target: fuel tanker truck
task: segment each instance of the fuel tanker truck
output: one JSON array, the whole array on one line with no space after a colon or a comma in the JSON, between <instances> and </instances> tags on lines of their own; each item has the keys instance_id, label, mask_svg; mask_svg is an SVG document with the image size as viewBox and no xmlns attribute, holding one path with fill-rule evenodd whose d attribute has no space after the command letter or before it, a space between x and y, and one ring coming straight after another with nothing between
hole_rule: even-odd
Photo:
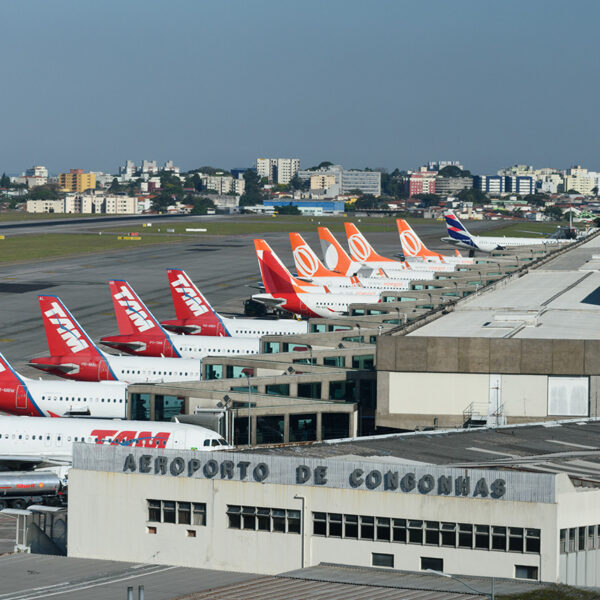
<instances>
[{"instance_id":1,"label":"fuel tanker truck","mask_svg":"<svg viewBox=\"0 0 600 600\"><path fill-rule=\"evenodd\" d=\"M55 506L66 504L66 491L63 485L63 481L56 473L49 471L6 471L0 473L0 510L8 507L12 508L23 509L32 504L46 504Z\"/></svg>"}]
</instances>

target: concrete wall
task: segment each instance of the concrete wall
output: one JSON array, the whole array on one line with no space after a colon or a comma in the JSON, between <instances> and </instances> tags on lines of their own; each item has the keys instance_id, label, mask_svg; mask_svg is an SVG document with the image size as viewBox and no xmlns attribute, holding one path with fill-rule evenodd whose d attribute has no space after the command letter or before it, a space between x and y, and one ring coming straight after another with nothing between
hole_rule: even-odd
<instances>
[{"instance_id":1,"label":"concrete wall","mask_svg":"<svg viewBox=\"0 0 600 600\"><path fill-rule=\"evenodd\" d=\"M464 423L463 413L472 402L481 407L487 403L494 409L495 394L500 394L499 404L507 423L521 423L570 416L548 414L548 376L589 377L589 416L600 416L600 340L542 340L530 339L381 336L377 343L377 426L404 429L432 427L461 427Z\"/></svg>"},{"instance_id":2,"label":"concrete wall","mask_svg":"<svg viewBox=\"0 0 600 600\"><path fill-rule=\"evenodd\" d=\"M381 336L377 341L377 365L379 370L390 371L411 371L485 373L572 375L600 375L600 340L553 340L510 338L485 338Z\"/></svg>"},{"instance_id":3,"label":"concrete wall","mask_svg":"<svg viewBox=\"0 0 600 600\"><path fill-rule=\"evenodd\" d=\"M70 473L69 556L155 563L273 574L326 562L371 566L372 551L394 555L396 569L419 570L421 556L444 558L444 570L452 573L513 578L516 565L536 566L543 581L557 581L558 575L557 506L562 514L577 514L579 494L568 495L559 504L505 501L404 494L400 499L396 493L219 480L190 479L72 469ZM312 511L335 511L347 514L536 528L541 530L541 554L535 554L450 548L412 544L321 537L312 535ZM228 528L226 508L229 504L302 510L303 504L298 493L305 499L304 557L301 536L297 534L240 530ZM207 527L158 523L156 534L148 534L146 499L175 500L207 503ZM186 537L187 529L196 530L196 537ZM599 491L589 493L597 503Z\"/></svg>"}]
</instances>

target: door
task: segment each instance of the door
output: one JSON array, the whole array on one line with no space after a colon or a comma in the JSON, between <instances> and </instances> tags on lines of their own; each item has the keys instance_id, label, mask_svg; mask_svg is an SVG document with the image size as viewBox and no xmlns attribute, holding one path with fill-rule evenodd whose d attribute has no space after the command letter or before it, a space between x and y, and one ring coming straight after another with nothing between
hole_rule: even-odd
<instances>
[{"instance_id":1,"label":"door","mask_svg":"<svg viewBox=\"0 0 600 600\"><path fill-rule=\"evenodd\" d=\"M98 369L98 381L110 380L111 379L109 373L108 367L105 361L104 362L103 360L99 362Z\"/></svg>"},{"instance_id":2,"label":"door","mask_svg":"<svg viewBox=\"0 0 600 600\"><path fill-rule=\"evenodd\" d=\"M16 403L15 408L21 410L26 410L28 407L28 399L27 392L24 387L19 385L17 388L16 397Z\"/></svg>"}]
</instances>

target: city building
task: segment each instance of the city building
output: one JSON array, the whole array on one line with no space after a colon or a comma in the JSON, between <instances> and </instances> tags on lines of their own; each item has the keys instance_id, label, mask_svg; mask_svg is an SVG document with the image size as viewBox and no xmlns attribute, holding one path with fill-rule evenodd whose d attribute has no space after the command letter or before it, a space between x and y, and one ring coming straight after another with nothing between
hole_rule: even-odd
<instances>
[{"instance_id":1,"label":"city building","mask_svg":"<svg viewBox=\"0 0 600 600\"><path fill-rule=\"evenodd\" d=\"M310 190L325 190L329 188L337 183L337 179L335 175L331 174L319 174L310 176Z\"/></svg>"},{"instance_id":2,"label":"city building","mask_svg":"<svg viewBox=\"0 0 600 600\"><path fill-rule=\"evenodd\" d=\"M587 196L598 195L598 190L600 177L600 173L590 172L578 165L567 170L567 173L564 178L564 192L566 193L571 190Z\"/></svg>"},{"instance_id":3,"label":"city building","mask_svg":"<svg viewBox=\"0 0 600 600\"><path fill-rule=\"evenodd\" d=\"M501 176L534 176L535 172L533 166L529 165L516 165L498 170L497 174Z\"/></svg>"},{"instance_id":4,"label":"city building","mask_svg":"<svg viewBox=\"0 0 600 600\"><path fill-rule=\"evenodd\" d=\"M144 174L155 174L159 172L158 166L156 161L150 161L144 160L142 161L141 172Z\"/></svg>"},{"instance_id":5,"label":"city building","mask_svg":"<svg viewBox=\"0 0 600 600\"><path fill-rule=\"evenodd\" d=\"M68 193L64 198L53 200L27 200L26 211L30 213L91 214L136 214L140 212L138 206L138 199L134 197L119 195L89 194Z\"/></svg>"},{"instance_id":6,"label":"city building","mask_svg":"<svg viewBox=\"0 0 600 600\"><path fill-rule=\"evenodd\" d=\"M345 203L341 201L319 200L291 200L286 198L278 200L264 200L264 207L273 207L274 209L281 206L296 206L302 214L309 215L336 214L340 214L345 212Z\"/></svg>"},{"instance_id":7,"label":"city building","mask_svg":"<svg viewBox=\"0 0 600 600\"><path fill-rule=\"evenodd\" d=\"M426 171L439 171L448 166L452 166L464 170L463 164L458 161L429 161L426 167Z\"/></svg>"},{"instance_id":8,"label":"city building","mask_svg":"<svg viewBox=\"0 0 600 600\"><path fill-rule=\"evenodd\" d=\"M340 191L341 194L347 194L357 189L364 194L371 194L376 197L381 196L381 172L375 171L345 170L341 170Z\"/></svg>"},{"instance_id":9,"label":"city building","mask_svg":"<svg viewBox=\"0 0 600 600\"><path fill-rule=\"evenodd\" d=\"M473 187L488 194L495 195L500 195L505 193L505 177L500 175L489 175L491 176L482 175L480 176L474 176L473 181Z\"/></svg>"},{"instance_id":10,"label":"city building","mask_svg":"<svg viewBox=\"0 0 600 600\"><path fill-rule=\"evenodd\" d=\"M426 171L423 170L409 174L409 197L419 194L436 194L436 179L437 173L433 171Z\"/></svg>"},{"instance_id":11,"label":"city building","mask_svg":"<svg viewBox=\"0 0 600 600\"><path fill-rule=\"evenodd\" d=\"M535 191L535 181L533 177L529 175L527 176L509 175L505 177L505 192L508 193L522 195L532 195Z\"/></svg>"},{"instance_id":12,"label":"city building","mask_svg":"<svg viewBox=\"0 0 600 600\"><path fill-rule=\"evenodd\" d=\"M71 169L69 173L60 173L58 179L58 183L61 190L67 192L83 192L90 189L95 189L96 185L96 179L94 173L86 173L81 169Z\"/></svg>"},{"instance_id":13,"label":"city building","mask_svg":"<svg viewBox=\"0 0 600 600\"><path fill-rule=\"evenodd\" d=\"M327 563L417 571L433 570L455 574L599 586L600 532L597 507L600 500L600 471L596 463L585 459L592 449L597 453L600 422L588 419L577 422L553 422L550 428L536 425L477 430L431 431L248 450L203 452L75 443L73 466L69 474L68 555L76 557L272 574ZM119 510L114 507L106 498L119 498Z\"/></svg>"},{"instance_id":14,"label":"city building","mask_svg":"<svg viewBox=\"0 0 600 600\"><path fill-rule=\"evenodd\" d=\"M266 177L270 183L274 183L287 185L300 169L300 159L296 158L258 158L256 162L256 167L257 173L261 178Z\"/></svg>"},{"instance_id":15,"label":"city building","mask_svg":"<svg viewBox=\"0 0 600 600\"><path fill-rule=\"evenodd\" d=\"M130 180L135 175L136 169L135 163L133 161L127 160L124 165L119 167L119 175L124 177Z\"/></svg>"},{"instance_id":16,"label":"city building","mask_svg":"<svg viewBox=\"0 0 600 600\"><path fill-rule=\"evenodd\" d=\"M243 177L235 179L230 175L226 175L223 173L217 173L214 175L207 175L203 173L199 174L204 188L217 192L217 194L221 195L233 193L239 196L243 194L245 190L245 181Z\"/></svg>"},{"instance_id":17,"label":"city building","mask_svg":"<svg viewBox=\"0 0 600 600\"><path fill-rule=\"evenodd\" d=\"M469 189L473 187L473 177L445 177L437 175L435 179L435 193L441 196L451 196L458 193L464 189Z\"/></svg>"},{"instance_id":18,"label":"city building","mask_svg":"<svg viewBox=\"0 0 600 600\"><path fill-rule=\"evenodd\" d=\"M27 177L48 178L48 169L44 166L34 166L26 170L25 175Z\"/></svg>"}]
</instances>

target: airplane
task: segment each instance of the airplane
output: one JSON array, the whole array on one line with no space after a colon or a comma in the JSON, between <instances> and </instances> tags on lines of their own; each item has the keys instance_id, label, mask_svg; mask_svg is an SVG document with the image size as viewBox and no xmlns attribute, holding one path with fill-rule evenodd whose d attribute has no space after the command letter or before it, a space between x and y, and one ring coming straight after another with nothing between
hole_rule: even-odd
<instances>
[{"instance_id":1,"label":"airplane","mask_svg":"<svg viewBox=\"0 0 600 600\"><path fill-rule=\"evenodd\" d=\"M23 376L16 372L5 357L0 352L0 411L14 415L46 417L81 416L92 416L98 418L126 418L127 398L127 383L106 381L100 383L92 382L41 380L34 380Z\"/></svg>"},{"instance_id":2,"label":"airplane","mask_svg":"<svg viewBox=\"0 0 600 600\"><path fill-rule=\"evenodd\" d=\"M447 211L445 215L448 237L441 238L444 242L469 249L473 253L476 251L487 252L491 252L495 250L501 250L512 247L525 246L536 246L547 244L569 243L573 240L553 238L525 238L513 237L473 236L460 221L453 211Z\"/></svg>"},{"instance_id":3,"label":"airplane","mask_svg":"<svg viewBox=\"0 0 600 600\"><path fill-rule=\"evenodd\" d=\"M0 469L12 471L32 470L41 467L69 466L72 462L73 446L76 442L92 443L101 445L185 450L211 451L230 447L218 433L204 427L176 422L120 421L108 419L78 419L72 418L50 419L42 419L26 416L0 416Z\"/></svg>"},{"instance_id":4,"label":"airplane","mask_svg":"<svg viewBox=\"0 0 600 600\"><path fill-rule=\"evenodd\" d=\"M394 279L380 277L374 278L364 278L357 276L348 277L326 268L300 234L291 231L289 235L296 269L301 280L326 286L333 292L338 293L342 291L360 288L367 290L408 290L411 278L410 271L403 272L398 278Z\"/></svg>"},{"instance_id":5,"label":"airplane","mask_svg":"<svg viewBox=\"0 0 600 600\"><path fill-rule=\"evenodd\" d=\"M372 267L367 267L364 263L353 261L344 249L333 235L327 227L318 227L318 233L326 267L331 270L346 276L350 276L359 275L367 277L385 277L386 275L381 268L377 269Z\"/></svg>"},{"instance_id":6,"label":"airplane","mask_svg":"<svg viewBox=\"0 0 600 600\"><path fill-rule=\"evenodd\" d=\"M396 277L398 272L413 270L412 275L412 280L432 279L434 276L434 272L430 270L414 270L407 261L398 261L378 254L364 236L353 223L348 222L344 223L351 258L355 261L364 263L376 269L380 269L389 277Z\"/></svg>"},{"instance_id":7,"label":"airplane","mask_svg":"<svg viewBox=\"0 0 600 600\"><path fill-rule=\"evenodd\" d=\"M104 353L99 349L71 314L57 296L38 296L49 349L50 356L30 359L28 365L63 378L81 381L123 381L129 383L144 383L182 381L197 381L201 379L201 361L189 359L157 358L144 358L124 356L116 356Z\"/></svg>"},{"instance_id":8,"label":"airplane","mask_svg":"<svg viewBox=\"0 0 600 600\"><path fill-rule=\"evenodd\" d=\"M119 335L101 337L100 344L138 356L180 358L201 358L209 355L230 356L238 356L242 354L254 354L260 352L260 337L242 338L207 336L188 336L167 333L127 282L113 280L109 283L119 331Z\"/></svg>"},{"instance_id":9,"label":"airplane","mask_svg":"<svg viewBox=\"0 0 600 600\"><path fill-rule=\"evenodd\" d=\"M366 293L362 295L329 293L326 289L316 287L315 291L308 291L307 284L299 285L299 281L295 278L291 274L276 256L264 240L255 239L255 246L262 278L266 293L252 295L253 299L268 306L274 306L305 317L329 317L346 313L350 304L359 302L376 303L380 302L379 295L374 293Z\"/></svg>"},{"instance_id":10,"label":"airplane","mask_svg":"<svg viewBox=\"0 0 600 600\"><path fill-rule=\"evenodd\" d=\"M396 221L402 249L404 255L409 261L412 259L421 259L422 263L411 262L411 265L421 265L429 263L434 263L436 269L444 266L439 263L446 263L453 266L449 270L455 270L453 265L462 264L473 264L473 259L468 257L463 257L458 250L455 250L457 256L449 256L429 250L407 221L403 219L397 219Z\"/></svg>"},{"instance_id":11,"label":"airplane","mask_svg":"<svg viewBox=\"0 0 600 600\"><path fill-rule=\"evenodd\" d=\"M247 338L268 335L283 335L297 333L305 333L309 330L307 322L294 319L263 319L229 318L218 314L183 270L175 269L167 269L168 279L177 319L161 321L161 325L166 329L175 333L191 335L237 337Z\"/></svg>"}]
</instances>

